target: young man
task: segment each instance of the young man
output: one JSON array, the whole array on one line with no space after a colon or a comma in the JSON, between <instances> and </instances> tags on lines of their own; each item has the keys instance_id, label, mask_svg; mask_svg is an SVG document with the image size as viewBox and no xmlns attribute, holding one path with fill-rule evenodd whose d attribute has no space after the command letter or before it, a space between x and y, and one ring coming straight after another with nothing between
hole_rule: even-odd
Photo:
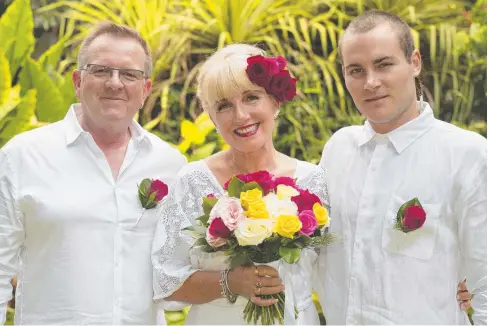
<instances>
[{"instance_id":1,"label":"young man","mask_svg":"<svg viewBox=\"0 0 488 326\"><path fill-rule=\"evenodd\" d=\"M352 21L341 38L339 46L346 86L358 109L368 120L363 126L353 126L344 128L335 133L325 146L320 164L326 170L333 221L330 231L341 235L341 241L327 248L321 258L321 268L324 290L320 297L329 324L458 324L467 322L465 314L458 306L456 295L458 283L466 278L468 289L473 293L474 323L486 324L486 261L487 251L486 138L436 119L428 103L417 100L415 80L421 72L421 57L419 51L414 48L409 26L397 16L386 12L374 11L365 13ZM414 198L418 199L425 214L425 221L407 233L395 228L400 207ZM422 213L408 218L422 220Z\"/></svg>"}]
</instances>

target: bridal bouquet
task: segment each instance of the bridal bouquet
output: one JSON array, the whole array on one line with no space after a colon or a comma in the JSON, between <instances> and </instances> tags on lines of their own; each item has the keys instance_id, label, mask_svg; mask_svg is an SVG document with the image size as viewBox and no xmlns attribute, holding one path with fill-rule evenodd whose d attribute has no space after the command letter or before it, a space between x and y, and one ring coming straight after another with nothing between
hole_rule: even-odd
<instances>
[{"instance_id":1,"label":"bridal bouquet","mask_svg":"<svg viewBox=\"0 0 488 326\"><path fill-rule=\"evenodd\" d=\"M231 268L241 265L250 265L273 262L281 259L290 264L296 263L300 258L300 252L305 248L330 244L334 239L333 235L326 232L329 225L329 213L319 198L305 189L298 187L294 179L286 177L276 177L264 170L251 174L233 176L224 186L226 193L218 199L212 194L203 198L203 207L204 215L197 219L202 226L186 228L198 238L194 245L206 252L224 251L229 256ZM277 295L261 297L279 299L275 305L268 307L260 307L249 301L244 310L244 319L255 324L260 320L263 325L273 325L277 319L279 323L284 324L284 292Z\"/></svg>"}]
</instances>

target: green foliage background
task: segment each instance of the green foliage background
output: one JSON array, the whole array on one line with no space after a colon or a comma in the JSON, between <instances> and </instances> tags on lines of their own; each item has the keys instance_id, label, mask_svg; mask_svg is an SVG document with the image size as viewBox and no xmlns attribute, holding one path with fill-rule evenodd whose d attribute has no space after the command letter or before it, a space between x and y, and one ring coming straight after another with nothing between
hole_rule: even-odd
<instances>
[{"instance_id":1,"label":"green foliage background","mask_svg":"<svg viewBox=\"0 0 488 326\"><path fill-rule=\"evenodd\" d=\"M382 9L398 14L410 24L415 41L423 56L423 80L426 87L424 96L431 104L437 117L486 136L486 47L487 43L486 0L469 1L421 0L188 0L99 0L71 1L35 0L5 0L0 5L0 147L18 133L62 119L71 103L76 102L71 76L76 64L78 46L90 27L104 19L131 26L138 30L149 43L154 60L153 91L137 119L147 129L176 146L191 160L202 158L225 147L208 118L198 110L195 99L194 81L197 70L206 57L220 47L236 42L243 42L261 45L271 55L283 55L290 63L290 69L295 76L299 76L298 99L284 105L275 133L275 144L280 151L311 162L318 162L324 144L335 131L344 126L363 122L345 88L337 58L337 41L349 21L358 14L371 9ZM167 316L173 322L181 322L181 314Z\"/></svg>"}]
</instances>

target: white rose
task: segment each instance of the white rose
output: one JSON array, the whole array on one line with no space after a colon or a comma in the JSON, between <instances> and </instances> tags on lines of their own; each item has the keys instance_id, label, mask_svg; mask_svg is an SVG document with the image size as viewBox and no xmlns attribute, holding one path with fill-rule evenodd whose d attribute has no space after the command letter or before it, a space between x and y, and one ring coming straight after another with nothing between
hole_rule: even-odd
<instances>
[{"instance_id":1,"label":"white rose","mask_svg":"<svg viewBox=\"0 0 488 326\"><path fill-rule=\"evenodd\" d=\"M279 199L277 195L273 193L270 193L263 198L266 205L268 212L270 213L271 219L275 220L281 215L298 215L298 208L296 204L289 198Z\"/></svg>"},{"instance_id":2,"label":"white rose","mask_svg":"<svg viewBox=\"0 0 488 326\"><path fill-rule=\"evenodd\" d=\"M247 218L239 223L234 233L238 241L239 245L243 246L250 245L257 245L261 244L264 240L271 236L273 232L273 221L266 219L261 219Z\"/></svg>"}]
</instances>

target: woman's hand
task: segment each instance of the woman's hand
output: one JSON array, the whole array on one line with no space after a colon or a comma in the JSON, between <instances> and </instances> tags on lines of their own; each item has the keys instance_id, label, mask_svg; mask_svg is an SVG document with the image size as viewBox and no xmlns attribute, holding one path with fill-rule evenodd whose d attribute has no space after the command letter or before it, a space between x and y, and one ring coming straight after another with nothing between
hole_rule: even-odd
<instances>
[{"instance_id":1,"label":"woman's hand","mask_svg":"<svg viewBox=\"0 0 488 326\"><path fill-rule=\"evenodd\" d=\"M248 267L240 266L229 272L228 277L228 284L231 292L248 298L257 305L262 306L269 306L276 303L278 299L264 299L258 296L263 295L271 295L280 293L284 290L284 286L276 269L270 266L264 265L252 266Z\"/></svg>"},{"instance_id":2,"label":"woman's hand","mask_svg":"<svg viewBox=\"0 0 488 326\"><path fill-rule=\"evenodd\" d=\"M457 296L458 303L461 310L466 311L471 307L471 300L472 296L470 292L467 289L466 284L466 280L462 280L458 285Z\"/></svg>"}]
</instances>

